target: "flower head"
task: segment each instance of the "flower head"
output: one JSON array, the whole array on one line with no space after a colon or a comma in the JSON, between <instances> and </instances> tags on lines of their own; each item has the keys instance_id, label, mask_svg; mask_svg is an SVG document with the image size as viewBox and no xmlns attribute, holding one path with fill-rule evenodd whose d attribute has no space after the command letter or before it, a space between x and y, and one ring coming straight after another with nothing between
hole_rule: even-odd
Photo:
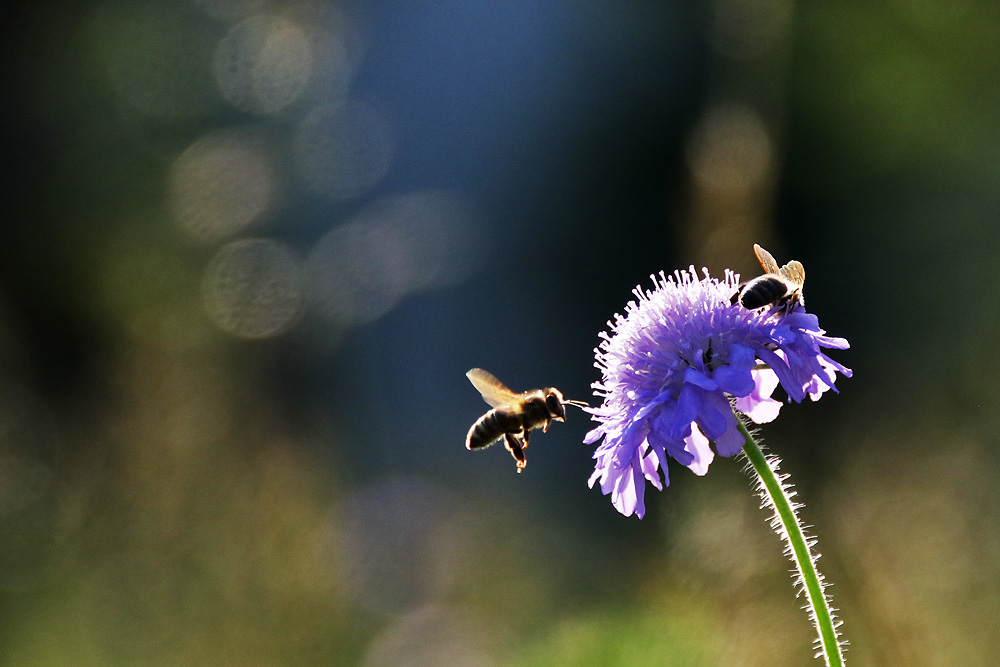
<instances>
[{"instance_id":1,"label":"flower head","mask_svg":"<svg viewBox=\"0 0 1000 667\"><path fill-rule=\"evenodd\" d=\"M727 270L724 280L711 278L706 268L702 280L693 268L653 278L656 287L650 291L634 290L637 300L627 304L624 317L617 314L595 355L604 379L593 387L604 404L589 410L599 425L585 436L587 445L604 439L595 451L596 467L588 483L599 483L621 514L643 516L645 480L660 490L669 483L667 457L704 476L716 453L729 457L739 452L744 442L733 407L757 423L769 422L777 416L781 403L770 396L779 383L791 401L799 402L808 395L815 402L827 389L835 389L836 371L850 377L851 371L828 357L821 348L848 349L847 340L825 336L816 317L799 304L789 309L747 309L730 301L739 286L739 276Z\"/></svg>"}]
</instances>

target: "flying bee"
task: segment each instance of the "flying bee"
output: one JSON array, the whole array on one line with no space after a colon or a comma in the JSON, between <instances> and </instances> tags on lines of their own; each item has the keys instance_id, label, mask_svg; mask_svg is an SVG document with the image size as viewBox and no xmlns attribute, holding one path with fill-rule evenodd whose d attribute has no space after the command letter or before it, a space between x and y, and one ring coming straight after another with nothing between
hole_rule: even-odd
<instances>
[{"instance_id":1,"label":"flying bee","mask_svg":"<svg viewBox=\"0 0 1000 667\"><path fill-rule=\"evenodd\" d=\"M560 391L553 387L528 391L519 394L512 391L491 374L482 369L474 368L467 372L467 376L485 400L492 408L476 421L467 433L466 446L469 450L485 448L501 439L515 460L518 474L527 466L524 451L528 446L530 432L540 426L545 433L551 421L566 421L565 405L573 405L581 408L588 405L584 402L565 399Z\"/></svg>"},{"instance_id":2,"label":"flying bee","mask_svg":"<svg viewBox=\"0 0 1000 667\"><path fill-rule=\"evenodd\" d=\"M748 310L771 306L789 311L796 305L804 305L804 298L802 292L804 281L804 267L799 261L793 260L780 267L770 253L759 245L754 244L754 252L766 273L749 281L733 297L731 303L739 303Z\"/></svg>"}]
</instances>

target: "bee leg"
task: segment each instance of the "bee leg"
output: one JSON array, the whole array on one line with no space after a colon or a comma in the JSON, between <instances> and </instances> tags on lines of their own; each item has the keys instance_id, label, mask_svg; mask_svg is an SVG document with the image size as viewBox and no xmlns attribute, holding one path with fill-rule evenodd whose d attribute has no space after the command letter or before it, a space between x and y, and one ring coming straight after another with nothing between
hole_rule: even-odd
<instances>
[{"instance_id":1,"label":"bee leg","mask_svg":"<svg viewBox=\"0 0 1000 667\"><path fill-rule=\"evenodd\" d=\"M521 439L517 434L506 433L504 437L505 446L515 460L518 474L526 467L526 458L524 454L524 448L528 445L525 441L523 445Z\"/></svg>"}]
</instances>

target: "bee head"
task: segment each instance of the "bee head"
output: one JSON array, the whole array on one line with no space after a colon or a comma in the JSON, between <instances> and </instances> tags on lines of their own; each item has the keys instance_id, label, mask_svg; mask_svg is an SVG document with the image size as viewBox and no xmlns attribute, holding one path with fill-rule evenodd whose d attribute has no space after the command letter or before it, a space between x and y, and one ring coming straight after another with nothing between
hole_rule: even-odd
<instances>
[{"instance_id":1,"label":"bee head","mask_svg":"<svg viewBox=\"0 0 1000 667\"><path fill-rule=\"evenodd\" d=\"M554 388L548 388L544 391L546 406L552 418L559 421L565 421L566 416L565 407L565 401L560 391Z\"/></svg>"}]
</instances>

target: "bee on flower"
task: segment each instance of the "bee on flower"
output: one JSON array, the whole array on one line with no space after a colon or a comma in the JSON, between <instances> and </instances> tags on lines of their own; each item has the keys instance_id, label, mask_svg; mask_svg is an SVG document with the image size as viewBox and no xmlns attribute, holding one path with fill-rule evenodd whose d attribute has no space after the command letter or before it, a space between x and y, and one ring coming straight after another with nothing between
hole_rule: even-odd
<instances>
[{"instance_id":1,"label":"bee on flower","mask_svg":"<svg viewBox=\"0 0 1000 667\"><path fill-rule=\"evenodd\" d=\"M801 297L801 282L791 284L796 290L777 307L748 308L739 298L742 293L738 276L729 270L721 280L710 276L706 268L701 279L693 267L670 275L653 276L653 290L634 289L636 299L626 306L624 315L616 315L596 352L596 363L603 379L593 386L603 405L587 409L598 424L584 439L587 444L599 443L593 456L596 462L589 486L597 483L622 514L643 517L645 481L660 490L669 483L668 459L704 476L715 455L730 456L740 453L744 440L733 408L757 424L775 419L782 404L771 396L779 383L791 401L800 402L808 395L814 402L835 385L836 373L849 377L852 371L826 355L825 349L849 349L846 339L826 336L815 315L806 311ZM774 276L784 275L772 258Z\"/></svg>"}]
</instances>

